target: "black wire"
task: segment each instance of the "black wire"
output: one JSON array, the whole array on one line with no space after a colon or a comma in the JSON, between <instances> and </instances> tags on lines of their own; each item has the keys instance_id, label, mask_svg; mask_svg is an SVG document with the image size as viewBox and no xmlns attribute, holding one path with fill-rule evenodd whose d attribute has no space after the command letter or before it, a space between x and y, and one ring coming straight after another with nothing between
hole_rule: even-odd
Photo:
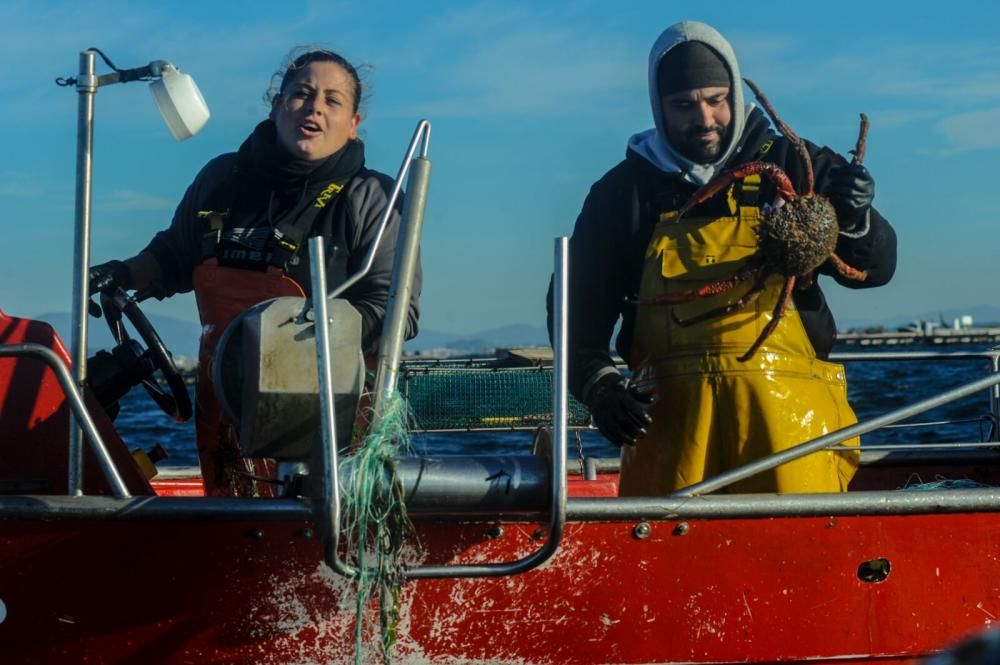
<instances>
[{"instance_id":1,"label":"black wire","mask_svg":"<svg viewBox=\"0 0 1000 665\"><path fill-rule=\"evenodd\" d=\"M110 59L98 48L94 47L90 47L88 50L92 51L100 55L104 62L114 71L118 72L122 71L112 63Z\"/></svg>"},{"instance_id":2,"label":"black wire","mask_svg":"<svg viewBox=\"0 0 1000 665\"><path fill-rule=\"evenodd\" d=\"M91 47L86 50L97 53L110 69L116 72L121 73L126 70L122 70L115 65L105 53L96 47ZM72 77L60 77L55 79L55 83L61 87L73 86L77 84L77 79ZM153 80L153 76L148 75L137 77L134 76L122 79L123 82L130 80L137 80L146 81Z\"/></svg>"}]
</instances>

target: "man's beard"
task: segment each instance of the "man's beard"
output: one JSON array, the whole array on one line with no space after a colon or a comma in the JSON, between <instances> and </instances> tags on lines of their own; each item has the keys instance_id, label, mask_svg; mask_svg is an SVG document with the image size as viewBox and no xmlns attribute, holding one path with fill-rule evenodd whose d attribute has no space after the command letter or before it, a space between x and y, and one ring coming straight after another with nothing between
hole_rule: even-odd
<instances>
[{"instance_id":1,"label":"man's beard","mask_svg":"<svg viewBox=\"0 0 1000 665\"><path fill-rule=\"evenodd\" d=\"M717 124L709 127L693 127L683 134L683 144L675 147L683 156L695 163L708 164L717 160L722 151L727 135L727 127ZM711 145L706 145L696 137L707 131L715 131L720 137L718 141Z\"/></svg>"}]
</instances>

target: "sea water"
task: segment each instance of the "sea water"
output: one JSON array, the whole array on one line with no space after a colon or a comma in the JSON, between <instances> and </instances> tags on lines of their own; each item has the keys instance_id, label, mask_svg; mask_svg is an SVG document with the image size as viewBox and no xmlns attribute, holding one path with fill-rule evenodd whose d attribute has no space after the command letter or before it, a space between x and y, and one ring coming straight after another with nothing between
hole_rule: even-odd
<instances>
[{"instance_id":1,"label":"sea water","mask_svg":"<svg viewBox=\"0 0 1000 665\"><path fill-rule=\"evenodd\" d=\"M982 358L970 360L935 361L845 361L849 400L861 421L911 404L983 377L993 371L989 359ZM990 403L988 393L984 391L943 406L911 419L908 423L931 423L918 426L878 430L863 437L862 445L926 442L977 442L989 435L992 424L989 418ZM122 407L115 424L129 448L149 448L160 443L169 456L160 465L188 466L197 464L193 420L183 424L175 423L160 411L142 389L136 387L122 401ZM527 454L531 449L532 432L505 432L463 432L455 434L426 433L413 435L412 445L419 454ZM590 457L617 457L618 449L593 429L570 435L570 459L581 453ZM924 348L910 345L901 351L966 352L987 350L987 346L956 346ZM850 352L859 351L858 347L840 347L837 351ZM868 349L866 354L888 349Z\"/></svg>"}]
</instances>

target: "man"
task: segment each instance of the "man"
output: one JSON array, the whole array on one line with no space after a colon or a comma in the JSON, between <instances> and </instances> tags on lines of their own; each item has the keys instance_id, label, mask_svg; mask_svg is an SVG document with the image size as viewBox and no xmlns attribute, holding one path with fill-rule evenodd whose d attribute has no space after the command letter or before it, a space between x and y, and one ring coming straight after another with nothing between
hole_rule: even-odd
<instances>
[{"instance_id":1,"label":"man","mask_svg":"<svg viewBox=\"0 0 1000 665\"><path fill-rule=\"evenodd\" d=\"M817 282L797 290L772 334L749 360L740 360L773 316L784 278L772 274L759 297L742 309L685 327L678 322L735 302L753 286L745 282L721 294L674 306L634 305L699 287L732 275L756 251L756 229L762 210L776 202L776 187L766 178L748 175L679 218L677 213L699 188L721 172L752 161L774 162L788 174L798 191L804 191L804 168L791 143L775 131L761 109L744 106L741 74L730 44L705 23L685 22L669 27L654 44L649 58L649 88L655 128L631 137L625 159L591 187L570 242L569 388L589 408L596 426L611 441L622 446L621 495L655 495L668 493L855 422L847 400L842 367L825 362L835 339L835 323ZM828 197L836 209L840 230L835 252L848 264L868 273L865 281L850 281L825 264L817 271L852 289L885 285L895 271L895 233L872 206L875 183L865 167L852 165L834 152L806 142L816 173L816 191ZM805 492L844 491L856 467L855 455L823 451L728 487L729 491ZM619 374L609 353L610 340L619 317L622 323L615 347L628 364L636 381Z\"/></svg>"}]
</instances>

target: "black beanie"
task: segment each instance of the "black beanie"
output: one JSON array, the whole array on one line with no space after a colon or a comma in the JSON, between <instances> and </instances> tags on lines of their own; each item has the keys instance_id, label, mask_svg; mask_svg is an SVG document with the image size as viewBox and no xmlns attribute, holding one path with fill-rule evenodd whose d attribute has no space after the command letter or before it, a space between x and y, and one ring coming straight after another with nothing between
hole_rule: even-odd
<instances>
[{"instance_id":1,"label":"black beanie","mask_svg":"<svg viewBox=\"0 0 1000 665\"><path fill-rule=\"evenodd\" d=\"M687 41L679 44L671 49L662 57L658 66L657 77L658 92L661 96L683 91L708 87L731 87L732 83L729 71L723 59L714 49L699 41Z\"/></svg>"}]
</instances>

